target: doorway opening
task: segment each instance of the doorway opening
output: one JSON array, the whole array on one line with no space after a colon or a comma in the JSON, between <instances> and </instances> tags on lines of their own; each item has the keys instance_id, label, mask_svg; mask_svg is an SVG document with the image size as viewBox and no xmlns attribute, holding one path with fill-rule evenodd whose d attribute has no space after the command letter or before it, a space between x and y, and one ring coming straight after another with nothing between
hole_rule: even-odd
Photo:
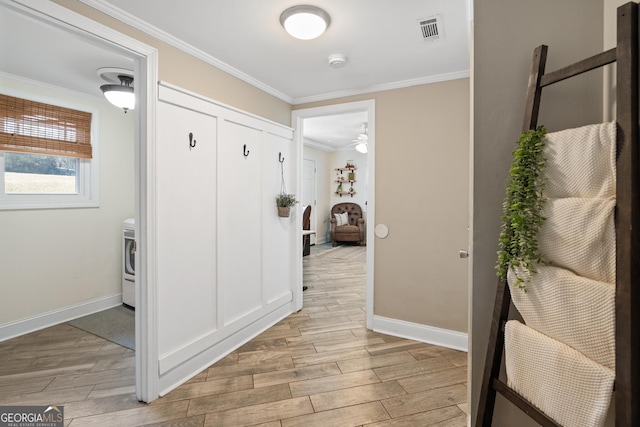
<instances>
[{"instance_id":1,"label":"doorway opening","mask_svg":"<svg viewBox=\"0 0 640 427\"><path fill-rule=\"evenodd\" d=\"M134 178L130 184L134 189L135 220L138 230L136 267L136 295L137 305L135 315L135 361L136 397L140 400L149 402L157 397L157 359L154 328L155 307L148 302L153 301L153 286L148 286L149 272L153 272L154 253L149 253L148 248L154 248L153 237L146 231L155 229L148 219L154 220L147 207L154 204L147 201L154 194L147 194L147 182L155 179L147 165L147 157L153 158L153 144L147 144L147 140L152 140L155 127L155 118L152 101L156 98L157 64L157 50L147 45L52 2L34 2L30 0L13 0L0 5L0 12L18 14L39 29L47 32L47 36L34 38L39 41L62 37L83 42L100 50L109 51L129 60L133 67L137 99L132 138L134 142L133 156L127 159L133 162ZM29 319L22 327L24 331L41 329L82 315L82 310L75 305L55 310ZM75 87L68 87L58 81L53 81L31 75L38 70L23 63L23 68L5 69L0 70L9 74L23 77L27 80L36 81L80 93L87 93ZM66 75L54 69L55 61L47 61L37 54L27 55L22 52L17 58L33 57L48 64L46 69L50 79ZM91 300L83 306L84 311L102 307L103 302ZM117 218L118 230L114 231L114 252L119 252L118 231L123 218ZM80 71L89 62L77 52L84 61L70 61L65 65L74 64ZM59 42L55 50L56 54L73 49ZM78 84L94 77L96 71L93 67L86 79L76 79ZM11 61L10 65L16 67L20 65L20 61ZM10 39L14 41L23 39L13 34ZM111 304L110 299L105 304Z\"/></svg>"},{"instance_id":2,"label":"doorway opening","mask_svg":"<svg viewBox=\"0 0 640 427\"><path fill-rule=\"evenodd\" d=\"M371 100L305 109L294 110L292 114L292 122L296 131L296 144L299 153L298 190L304 204L312 204L311 228L314 232L314 243L317 247L334 248L331 237L331 207L342 202L353 203L360 207L364 221L366 257L365 316L367 328L371 329L373 325L373 306L374 236L373 232L375 221L375 101ZM360 135L366 135L366 154L355 150ZM297 309L301 309L303 305L303 296L301 290L295 297ZM298 271L299 283L303 282L303 263L301 260ZM357 242L340 243L346 245L361 244Z\"/></svg>"}]
</instances>

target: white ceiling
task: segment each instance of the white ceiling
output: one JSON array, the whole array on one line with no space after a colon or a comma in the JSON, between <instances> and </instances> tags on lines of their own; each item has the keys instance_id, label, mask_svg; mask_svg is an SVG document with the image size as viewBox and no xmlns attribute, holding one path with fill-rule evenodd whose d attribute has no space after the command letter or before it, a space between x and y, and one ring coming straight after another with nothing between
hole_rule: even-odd
<instances>
[{"instance_id":1,"label":"white ceiling","mask_svg":"<svg viewBox=\"0 0 640 427\"><path fill-rule=\"evenodd\" d=\"M386 87L468 75L469 65L468 41L469 37L468 0L314 0L309 3L325 9L331 17L331 23L327 31L316 40L304 41L289 36L280 25L279 16L286 8L301 3L296 0L212 0L208 1L142 0L81 0L171 43L192 49L194 53L221 63L229 71L248 76L266 90L292 103L335 97L339 94L370 91ZM423 41L419 29L418 20L440 14L443 37L436 41ZM348 61L344 67L335 70L328 65L328 56L337 53L346 55Z\"/></svg>"},{"instance_id":2,"label":"white ceiling","mask_svg":"<svg viewBox=\"0 0 640 427\"><path fill-rule=\"evenodd\" d=\"M103 11L236 76L290 103L294 104L465 77L469 74L469 39L468 0L314 0L308 3L324 8L331 15L331 24L326 33L317 39L309 41L298 40L288 35L279 23L279 14L287 8L300 3L294 0L193 0L177 2L173 0L80 0ZM97 69L103 67L133 68L133 61L106 46L13 12L10 8L0 7L0 71L101 97L99 86L104 83L96 74ZM305 138L329 145L348 144L361 133L362 115L329 118L305 122ZM417 20L439 15L443 37L435 41L422 41ZM347 56L345 67L335 69L328 66L328 56L337 52Z\"/></svg>"},{"instance_id":3,"label":"white ceiling","mask_svg":"<svg viewBox=\"0 0 640 427\"><path fill-rule=\"evenodd\" d=\"M355 149L355 145L354 141L359 135L364 132L367 125L367 112L356 112L308 118L304 119L304 139L306 144L321 149L328 151L332 151L343 149L349 145L351 149Z\"/></svg>"},{"instance_id":4,"label":"white ceiling","mask_svg":"<svg viewBox=\"0 0 640 427\"><path fill-rule=\"evenodd\" d=\"M96 71L102 67L116 67L133 70L133 61L105 44L93 41L55 25L40 21L0 4L0 71L17 77L50 85L98 97L103 97L99 87L107 82L100 79Z\"/></svg>"}]
</instances>

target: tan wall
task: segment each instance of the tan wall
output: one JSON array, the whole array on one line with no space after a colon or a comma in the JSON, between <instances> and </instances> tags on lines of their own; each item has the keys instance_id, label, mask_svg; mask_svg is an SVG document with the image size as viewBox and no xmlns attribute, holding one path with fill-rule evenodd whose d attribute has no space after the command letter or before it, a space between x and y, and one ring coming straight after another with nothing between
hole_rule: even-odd
<instances>
[{"instance_id":1,"label":"tan wall","mask_svg":"<svg viewBox=\"0 0 640 427\"><path fill-rule=\"evenodd\" d=\"M469 94L469 79L460 79L451 81L380 92L316 103L295 106L296 109L371 99L376 101L376 184L376 222L389 226L389 237L375 241L375 290L374 315L463 332L467 332L467 262L458 258L458 250L468 246Z\"/></svg>"},{"instance_id":2,"label":"tan wall","mask_svg":"<svg viewBox=\"0 0 640 427\"><path fill-rule=\"evenodd\" d=\"M158 49L159 55L159 79L208 97L226 104L289 126L291 119L291 108L289 104L227 73L127 25L75 0L54 0L52 1Z\"/></svg>"},{"instance_id":3,"label":"tan wall","mask_svg":"<svg viewBox=\"0 0 640 427\"><path fill-rule=\"evenodd\" d=\"M472 355L472 379L470 408L475 419L497 281L494 270L504 190L513 148L522 130L524 99L533 49L543 43L549 45L548 71L602 51L603 0L525 1L482 0L474 4L474 59L473 82L474 91L473 192L473 271L471 351ZM593 72L543 90L540 124L544 124L551 131L602 121L602 72ZM509 404L499 399L494 419L494 426L537 426Z\"/></svg>"}]
</instances>

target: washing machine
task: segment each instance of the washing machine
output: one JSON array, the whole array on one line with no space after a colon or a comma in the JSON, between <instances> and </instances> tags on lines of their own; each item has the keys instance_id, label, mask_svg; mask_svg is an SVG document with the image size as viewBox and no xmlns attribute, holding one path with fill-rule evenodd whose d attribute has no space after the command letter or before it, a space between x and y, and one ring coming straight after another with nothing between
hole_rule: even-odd
<instances>
[{"instance_id":1,"label":"washing machine","mask_svg":"<svg viewBox=\"0 0 640 427\"><path fill-rule=\"evenodd\" d=\"M135 255L136 257L135 221L132 217L123 221L122 228L122 246L123 250L122 265L122 294L123 304L131 308L135 308Z\"/></svg>"}]
</instances>

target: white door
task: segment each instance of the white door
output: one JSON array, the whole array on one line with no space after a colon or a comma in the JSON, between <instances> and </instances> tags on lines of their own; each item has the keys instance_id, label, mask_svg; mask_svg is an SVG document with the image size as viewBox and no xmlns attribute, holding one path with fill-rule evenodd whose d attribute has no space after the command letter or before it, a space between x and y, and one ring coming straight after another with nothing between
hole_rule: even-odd
<instances>
[{"instance_id":1,"label":"white door","mask_svg":"<svg viewBox=\"0 0 640 427\"><path fill-rule=\"evenodd\" d=\"M303 206L310 205L312 206L311 215L311 230L318 230L317 225L317 217L316 190L317 178L316 161L309 159L305 159L303 160L302 193L301 202ZM311 234L311 244L316 244L316 236Z\"/></svg>"}]
</instances>

